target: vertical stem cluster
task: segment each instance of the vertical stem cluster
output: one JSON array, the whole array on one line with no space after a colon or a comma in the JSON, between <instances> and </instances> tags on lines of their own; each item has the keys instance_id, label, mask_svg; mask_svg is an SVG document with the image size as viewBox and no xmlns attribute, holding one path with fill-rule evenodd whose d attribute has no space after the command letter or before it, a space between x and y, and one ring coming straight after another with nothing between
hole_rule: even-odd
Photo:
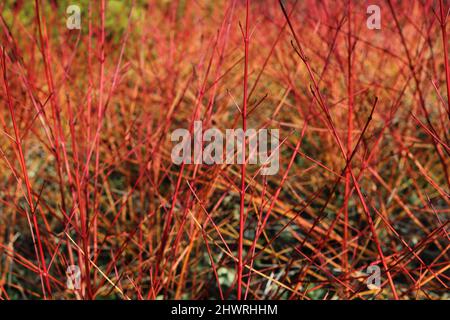
<instances>
[{"instance_id":1,"label":"vertical stem cluster","mask_svg":"<svg viewBox=\"0 0 450 320\"><path fill-rule=\"evenodd\" d=\"M51 289L43 247L36 214L37 207L34 205L34 201L32 187L29 177L22 145L22 141L15 115L14 108L8 82L6 70L6 61L5 52L3 49L2 56L2 63L4 87L5 89L7 103L13 125L15 142L16 152L21 168L27 192L27 201L29 205L31 213L33 226L35 230L35 237L31 226L30 217L27 216L29 222L37 259L39 262L41 271L39 270L42 286L43 296L47 298L47 293L51 298ZM36 239L37 241L37 247L36 244Z\"/></svg>"}]
</instances>

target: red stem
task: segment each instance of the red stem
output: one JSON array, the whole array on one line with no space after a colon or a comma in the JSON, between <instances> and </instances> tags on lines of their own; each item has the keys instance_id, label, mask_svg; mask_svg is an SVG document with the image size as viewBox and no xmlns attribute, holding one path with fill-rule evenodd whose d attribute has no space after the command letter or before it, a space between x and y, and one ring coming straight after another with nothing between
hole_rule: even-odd
<instances>
[{"instance_id":1,"label":"red stem","mask_svg":"<svg viewBox=\"0 0 450 320\"><path fill-rule=\"evenodd\" d=\"M347 86L348 94L348 112L347 135L347 158L350 158L352 151L352 128L353 100L353 86L352 59L352 51L351 16L351 0L348 0L348 33L347 42L348 64L348 82ZM344 273L347 273L348 269L348 255L347 251L348 231L348 226L349 222L348 215L348 210L349 200L351 192L350 175L350 166L348 166L345 175L345 187L344 210L344 220L343 251L343 258L342 265Z\"/></svg>"},{"instance_id":2,"label":"red stem","mask_svg":"<svg viewBox=\"0 0 450 320\"><path fill-rule=\"evenodd\" d=\"M243 162L241 168L241 179L240 202L240 211L239 232L238 255L237 286L237 299L241 301L242 287L243 259L244 223L245 225L245 196L246 186L245 182L246 170L246 138L245 134L247 126L247 113L248 79L248 60L249 30L249 0L246 0L246 23L244 37L245 56L244 63L244 82L243 84L244 88L242 114L242 124L244 132L242 146L242 156Z\"/></svg>"}]
</instances>

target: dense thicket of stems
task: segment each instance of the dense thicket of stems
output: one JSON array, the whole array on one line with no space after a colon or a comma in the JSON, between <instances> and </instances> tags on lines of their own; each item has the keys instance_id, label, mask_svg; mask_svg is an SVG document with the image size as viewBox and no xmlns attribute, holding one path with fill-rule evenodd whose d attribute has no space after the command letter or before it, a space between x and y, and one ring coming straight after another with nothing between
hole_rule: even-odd
<instances>
[{"instance_id":1,"label":"dense thicket of stems","mask_svg":"<svg viewBox=\"0 0 450 320\"><path fill-rule=\"evenodd\" d=\"M448 299L450 184L450 78L447 27L449 7L447 1L387 1L380 3L381 30L367 28L366 3L354 0L256 1L245 0L191 1L81 1L81 29L66 28L67 13L63 1L0 1L1 94L0 123L0 299L425 299ZM279 170L275 175L261 175L264 164L250 164L248 143L241 144L244 163L207 164L200 162L175 164L171 158L171 132L181 128L196 138L196 122L206 129L276 129L280 131ZM80 270L79 288L66 286L73 266ZM370 282L369 266L380 266L380 284ZM203 149L208 142L197 141Z\"/></svg>"}]
</instances>

